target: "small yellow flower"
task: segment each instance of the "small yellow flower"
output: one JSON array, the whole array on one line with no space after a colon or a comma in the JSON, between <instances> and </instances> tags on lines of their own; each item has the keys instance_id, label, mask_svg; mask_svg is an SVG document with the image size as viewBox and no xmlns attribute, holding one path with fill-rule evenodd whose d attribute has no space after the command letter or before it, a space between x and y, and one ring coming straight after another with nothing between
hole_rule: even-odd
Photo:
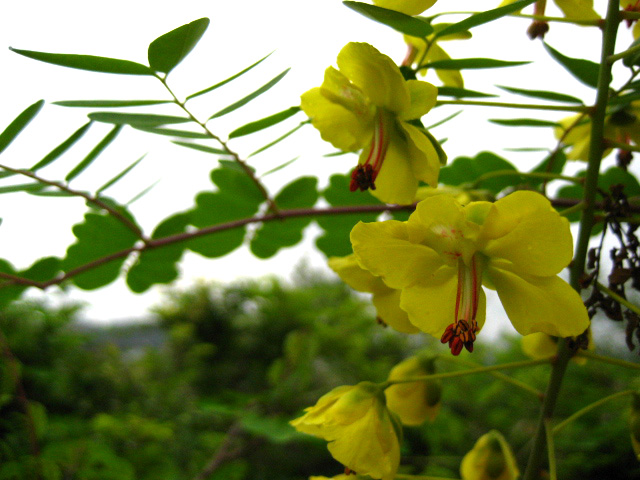
<instances>
[{"instance_id":1,"label":"small yellow flower","mask_svg":"<svg viewBox=\"0 0 640 480\"><path fill-rule=\"evenodd\" d=\"M591 121L587 116L579 114L560 120L561 127L555 129L555 136L571 148L567 155L567 159L588 161L591 130ZM624 109L613 113L606 117L604 127L604 138L623 143L640 145L640 102L633 102ZM603 157L607 156L612 150L608 149L604 152Z\"/></svg>"},{"instance_id":2,"label":"small yellow flower","mask_svg":"<svg viewBox=\"0 0 640 480\"><path fill-rule=\"evenodd\" d=\"M519 477L519 472L513 452L504 438L498 431L493 430L482 436L476 443L472 450L467 453L463 459L460 468L462 480L515 480Z\"/></svg>"},{"instance_id":3,"label":"small yellow flower","mask_svg":"<svg viewBox=\"0 0 640 480\"><path fill-rule=\"evenodd\" d=\"M454 356L459 354L463 347L472 352L476 335L484 323L486 299L481 284L496 290L509 318L517 331L523 335L539 332L561 337L576 336L584 332L589 325L588 315L580 297L558 274L572 259L573 243L568 221L560 216L545 197L532 191L517 191L493 203L480 201L463 206L450 195L436 195L420 202L406 223L392 220L370 223L358 223L351 232L351 241L359 265L380 278L392 289L401 290L400 306L408 315L410 322L424 332L441 337L442 343L448 343Z\"/></svg>"},{"instance_id":4,"label":"small yellow flower","mask_svg":"<svg viewBox=\"0 0 640 480\"><path fill-rule=\"evenodd\" d=\"M402 432L400 423L386 407L384 395L380 387L370 382L362 382L354 386L342 386L336 388L319 399L315 406L307 408L303 416L290 422L297 430L329 441L328 448L333 457L349 469L361 475L367 475L374 479L393 480L400 462L400 439Z\"/></svg>"},{"instance_id":5,"label":"small yellow flower","mask_svg":"<svg viewBox=\"0 0 640 480\"><path fill-rule=\"evenodd\" d=\"M593 0L554 0L554 2L567 18L583 20L590 20L599 19L600 17L593 8ZM546 0L537 0L535 7L535 15L544 15ZM499 5L503 6L514 3L517 0L505 0Z\"/></svg>"},{"instance_id":6,"label":"small yellow flower","mask_svg":"<svg viewBox=\"0 0 640 480\"><path fill-rule=\"evenodd\" d=\"M406 66L414 66L422 76L427 74L428 68L421 68L422 66L432 62L443 60L450 60L451 58L440 46L438 42L443 41L461 39L469 39L472 35L468 30L450 35L446 35L435 40L435 34L424 39L406 35L405 34L404 39L408 47L408 52L402 64ZM461 74L459 70L440 69L434 69L437 76L442 81L443 85L458 88L464 88L464 82ZM433 27L445 28L448 24L440 24Z\"/></svg>"},{"instance_id":7,"label":"small yellow flower","mask_svg":"<svg viewBox=\"0 0 640 480\"><path fill-rule=\"evenodd\" d=\"M557 354L558 346L557 338L551 336L545 333L539 332L522 337L521 343L521 347L524 354L533 359L543 359L552 357ZM588 341L587 350L594 350L595 348L591 331L589 327L585 337ZM586 357L579 356L575 356L570 360L579 365L584 365L587 361Z\"/></svg>"},{"instance_id":8,"label":"small yellow flower","mask_svg":"<svg viewBox=\"0 0 640 480\"><path fill-rule=\"evenodd\" d=\"M388 408L399 416L404 425L413 426L421 425L426 420L434 421L440 407L442 389L440 380L424 380L413 382L394 384L385 390ZM394 367L389 374L388 381L394 381L420 377L435 373L434 359L414 356L407 359Z\"/></svg>"},{"instance_id":9,"label":"small yellow flower","mask_svg":"<svg viewBox=\"0 0 640 480\"><path fill-rule=\"evenodd\" d=\"M330 67L326 70L323 85L305 92L301 98L301 106L323 138L342 151L355 151L362 150L357 168L352 171L351 191L372 189L372 194L384 202L399 204L413 203L419 180L436 187L440 165L440 159L430 137L423 130L408 122L421 118L436 104L437 88L426 82L414 80L405 81L399 69L391 59L367 43L349 43L340 52L337 59L338 69Z\"/></svg>"},{"instance_id":10,"label":"small yellow flower","mask_svg":"<svg viewBox=\"0 0 640 480\"><path fill-rule=\"evenodd\" d=\"M435 4L437 0L373 0L373 3L378 6L384 8L397 11L409 15L414 16L423 12Z\"/></svg>"}]
</instances>

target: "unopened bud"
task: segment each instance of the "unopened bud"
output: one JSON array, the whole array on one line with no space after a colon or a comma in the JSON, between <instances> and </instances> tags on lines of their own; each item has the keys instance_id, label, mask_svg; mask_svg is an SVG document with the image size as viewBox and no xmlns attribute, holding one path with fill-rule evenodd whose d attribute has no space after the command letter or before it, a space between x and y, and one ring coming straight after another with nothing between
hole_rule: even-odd
<instances>
[{"instance_id":1,"label":"unopened bud","mask_svg":"<svg viewBox=\"0 0 640 480\"><path fill-rule=\"evenodd\" d=\"M461 466L461 476L463 480L517 480L519 473L515 459L511 449L504 438L498 431L493 430L482 436L476 443L473 449L464 456Z\"/></svg>"}]
</instances>

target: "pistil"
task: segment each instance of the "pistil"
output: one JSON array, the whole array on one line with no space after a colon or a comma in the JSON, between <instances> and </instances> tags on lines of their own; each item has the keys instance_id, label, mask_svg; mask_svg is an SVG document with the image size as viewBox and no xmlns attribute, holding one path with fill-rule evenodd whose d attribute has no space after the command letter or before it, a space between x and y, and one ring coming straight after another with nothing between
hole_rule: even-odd
<instances>
[{"instance_id":1,"label":"pistil","mask_svg":"<svg viewBox=\"0 0 640 480\"><path fill-rule=\"evenodd\" d=\"M364 191L370 189L375 191L375 180L381 168L388 149L389 141L389 136L384 125L385 121L383 112L379 109L376 115L374 130L367 157L364 163L359 164L352 172L351 176L350 189L353 192L357 190Z\"/></svg>"},{"instance_id":2,"label":"pistil","mask_svg":"<svg viewBox=\"0 0 640 480\"><path fill-rule=\"evenodd\" d=\"M479 298L479 279L475 256L473 256L469 265L465 264L462 258L458 258L458 279L455 312L455 321L446 328L441 338L441 343L448 343L451 351L454 356L459 355L463 348L466 348L469 352L473 352L473 344L476 338L476 334L479 330L476 320Z\"/></svg>"}]
</instances>

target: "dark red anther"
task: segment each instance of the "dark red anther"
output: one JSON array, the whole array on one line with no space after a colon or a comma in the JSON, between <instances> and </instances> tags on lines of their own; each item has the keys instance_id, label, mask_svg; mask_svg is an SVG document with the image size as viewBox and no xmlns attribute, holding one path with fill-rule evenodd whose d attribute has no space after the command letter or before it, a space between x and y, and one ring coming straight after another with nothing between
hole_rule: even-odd
<instances>
[{"instance_id":1,"label":"dark red anther","mask_svg":"<svg viewBox=\"0 0 640 480\"><path fill-rule=\"evenodd\" d=\"M464 343L465 348L471 353L473 352L473 348L474 346L473 341L468 341Z\"/></svg>"},{"instance_id":2,"label":"dark red anther","mask_svg":"<svg viewBox=\"0 0 640 480\"><path fill-rule=\"evenodd\" d=\"M464 342L458 337L456 337L451 340L449 345L451 350L451 352L454 356L458 356L462 350L464 346Z\"/></svg>"},{"instance_id":3,"label":"dark red anther","mask_svg":"<svg viewBox=\"0 0 640 480\"><path fill-rule=\"evenodd\" d=\"M448 343L452 339L455 334L453 329L455 324L450 324L445 330L441 338L441 343Z\"/></svg>"},{"instance_id":4,"label":"dark red anther","mask_svg":"<svg viewBox=\"0 0 640 480\"><path fill-rule=\"evenodd\" d=\"M377 173L369 163L364 165L359 165L353 170L351 174L350 191L355 192L356 190L365 191L369 189L375 190L375 180Z\"/></svg>"}]
</instances>

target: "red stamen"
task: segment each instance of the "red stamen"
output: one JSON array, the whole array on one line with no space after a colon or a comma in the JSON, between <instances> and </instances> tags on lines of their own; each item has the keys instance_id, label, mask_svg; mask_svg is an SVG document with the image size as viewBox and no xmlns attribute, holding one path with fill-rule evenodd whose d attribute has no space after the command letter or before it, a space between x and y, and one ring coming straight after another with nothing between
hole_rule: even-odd
<instances>
[{"instance_id":1,"label":"red stamen","mask_svg":"<svg viewBox=\"0 0 640 480\"><path fill-rule=\"evenodd\" d=\"M354 192L355 190L365 191L369 189L376 190L375 181L383 163L387 150L389 141L385 131L384 124L383 113L379 110L376 119L374 133L368 156L364 163L358 165L351 173L350 191Z\"/></svg>"}]
</instances>

